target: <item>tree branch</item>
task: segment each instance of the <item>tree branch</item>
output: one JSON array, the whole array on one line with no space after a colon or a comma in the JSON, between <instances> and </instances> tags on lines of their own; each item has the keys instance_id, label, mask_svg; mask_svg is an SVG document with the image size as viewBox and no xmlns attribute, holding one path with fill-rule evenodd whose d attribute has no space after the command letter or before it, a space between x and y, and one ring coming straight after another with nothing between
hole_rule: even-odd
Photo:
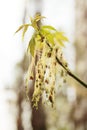
<instances>
[{"instance_id":1,"label":"tree branch","mask_svg":"<svg viewBox=\"0 0 87 130\"><path fill-rule=\"evenodd\" d=\"M65 69L69 76L71 76L73 78L82 85L86 88L87 88L87 84L85 83L79 78L74 74L66 67L65 67L61 61L59 60L57 56L56 55L56 59L59 64Z\"/></svg>"}]
</instances>

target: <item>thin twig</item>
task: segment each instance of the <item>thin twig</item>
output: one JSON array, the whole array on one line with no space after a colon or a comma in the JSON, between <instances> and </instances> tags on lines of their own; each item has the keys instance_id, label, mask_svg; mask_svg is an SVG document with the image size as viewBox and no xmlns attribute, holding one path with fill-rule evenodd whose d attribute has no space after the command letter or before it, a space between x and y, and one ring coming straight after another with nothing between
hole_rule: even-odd
<instances>
[{"instance_id":1,"label":"thin twig","mask_svg":"<svg viewBox=\"0 0 87 130\"><path fill-rule=\"evenodd\" d=\"M66 70L67 74L73 78L82 85L86 88L87 88L87 84L85 83L83 82L85 81L83 81L74 74L67 68L63 65L63 64L58 58L57 56L56 58L57 62Z\"/></svg>"}]
</instances>

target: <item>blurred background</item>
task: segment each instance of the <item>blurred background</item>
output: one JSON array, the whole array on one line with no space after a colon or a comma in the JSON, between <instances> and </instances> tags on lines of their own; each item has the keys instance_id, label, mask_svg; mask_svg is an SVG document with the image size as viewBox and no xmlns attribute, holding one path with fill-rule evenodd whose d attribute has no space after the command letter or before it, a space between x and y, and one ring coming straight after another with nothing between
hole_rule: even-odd
<instances>
[{"instance_id":1,"label":"blurred background","mask_svg":"<svg viewBox=\"0 0 87 130\"><path fill-rule=\"evenodd\" d=\"M47 18L42 22L45 24L51 25L55 27L60 31L63 31L69 39L69 44L66 44L66 48L64 50L64 55L69 64L69 68L78 75L81 79L87 83L87 0L7 0L9 1L4 0L0 0L0 130L87 130L87 89L86 89L70 77L68 82L61 87L57 87L56 94L55 108L51 108L50 106L45 106L40 101L38 111L32 108L31 98L33 91L33 84L31 84L29 95L30 99L30 102L26 102L25 94L24 79L25 74L28 68L29 63L29 59L26 55L26 51L29 39L31 38L33 32L31 28L26 34L24 42L21 41L21 32L14 36L14 33L20 25L24 23L28 23L30 16L34 16L38 12Z\"/></svg>"}]
</instances>

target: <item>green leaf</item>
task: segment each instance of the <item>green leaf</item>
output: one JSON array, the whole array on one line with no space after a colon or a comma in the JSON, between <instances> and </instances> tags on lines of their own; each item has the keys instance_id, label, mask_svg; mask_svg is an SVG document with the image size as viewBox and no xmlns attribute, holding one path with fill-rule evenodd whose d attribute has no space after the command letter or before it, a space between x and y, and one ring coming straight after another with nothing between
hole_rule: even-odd
<instances>
[{"instance_id":1,"label":"green leaf","mask_svg":"<svg viewBox=\"0 0 87 130\"><path fill-rule=\"evenodd\" d=\"M68 42L68 38L64 36L62 32L56 32L54 35L57 40L60 40Z\"/></svg>"},{"instance_id":2,"label":"green leaf","mask_svg":"<svg viewBox=\"0 0 87 130\"><path fill-rule=\"evenodd\" d=\"M24 24L20 26L15 33L17 33L18 32L26 26L32 26L29 24Z\"/></svg>"},{"instance_id":3,"label":"green leaf","mask_svg":"<svg viewBox=\"0 0 87 130\"><path fill-rule=\"evenodd\" d=\"M15 33L19 32L24 26L25 25L21 25L17 30Z\"/></svg>"},{"instance_id":4,"label":"green leaf","mask_svg":"<svg viewBox=\"0 0 87 130\"><path fill-rule=\"evenodd\" d=\"M41 29L40 32L47 40L50 44L54 45L54 38L53 34L49 31L44 29Z\"/></svg>"},{"instance_id":5,"label":"green leaf","mask_svg":"<svg viewBox=\"0 0 87 130\"><path fill-rule=\"evenodd\" d=\"M32 26L35 30L36 31L37 30L38 32L38 27L36 22L34 22L36 21L32 22Z\"/></svg>"},{"instance_id":6,"label":"green leaf","mask_svg":"<svg viewBox=\"0 0 87 130\"><path fill-rule=\"evenodd\" d=\"M41 39L41 37L38 33L35 38L35 43L36 47L35 45L36 50L42 50L43 48L44 43L44 39Z\"/></svg>"},{"instance_id":7,"label":"green leaf","mask_svg":"<svg viewBox=\"0 0 87 130\"><path fill-rule=\"evenodd\" d=\"M31 21L31 24L33 28L37 31L38 31L38 27L37 22L43 18L45 18L45 17L38 14L35 16L35 18L30 17Z\"/></svg>"},{"instance_id":8,"label":"green leaf","mask_svg":"<svg viewBox=\"0 0 87 130\"><path fill-rule=\"evenodd\" d=\"M37 22L42 19L45 18L47 17L45 17L40 15L36 15L35 20Z\"/></svg>"},{"instance_id":9,"label":"green leaf","mask_svg":"<svg viewBox=\"0 0 87 130\"><path fill-rule=\"evenodd\" d=\"M61 45L59 46L65 47L64 43L60 40L58 40L58 43Z\"/></svg>"},{"instance_id":10,"label":"green leaf","mask_svg":"<svg viewBox=\"0 0 87 130\"><path fill-rule=\"evenodd\" d=\"M57 31L54 27L47 25L45 26L43 26L40 28L49 30L52 31L50 30Z\"/></svg>"},{"instance_id":11,"label":"green leaf","mask_svg":"<svg viewBox=\"0 0 87 130\"><path fill-rule=\"evenodd\" d=\"M34 57L35 45L35 40L33 36L30 41L28 46L27 51L28 53L30 50L31 55Z\"/></svg>"},{"instance_id":12,"label":"green leaf","mask_svg":"<svg viewBox=\"0 0 87 130\"><path fill-rule=\"evenodd\" d=\"M48 34L46 37L50 44L54 45L54 36L52 34Z\"/></svg>"},{"instance_id":13,"label":"green leaf","mask_svg":"<svg viewBox=\"0 0 87 130\"><path fill-rule=\"evenodd\" d=\"M29 26L30 25L25 25L24 28L22 35L22 40L23 40L26 32Z\"/></svg>"}]
</instances>

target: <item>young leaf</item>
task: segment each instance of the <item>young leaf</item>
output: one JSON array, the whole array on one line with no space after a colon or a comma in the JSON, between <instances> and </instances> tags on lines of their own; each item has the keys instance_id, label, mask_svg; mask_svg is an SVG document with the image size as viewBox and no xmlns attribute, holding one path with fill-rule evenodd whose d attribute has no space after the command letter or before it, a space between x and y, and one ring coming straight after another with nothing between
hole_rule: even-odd
<instances>
[{"instance_id":1,"label":"young leaf","mask_svg":"<svg viewBox=\"0 0 87 130\"><path fill-rule=\"evenodd\" d=\"M25 25L21 25L17 30L15 33L19 32L24 26Z\"/></svg>"},{"instance_id":2,"label":"young leaf","mask_svg":"<svg viewBox=\"0 0 87 130\"><path fill-rule=\"evenodd\" d=\"M44 39L41 39L41 36L37 34L35 40L35 45L37 46L35 46L37 50L43 49L44 41Z\"/></svg>"},{"instance_id":3,"label":"young leaf","mask_svg":"<svg viewBox=\"0 0 87 130\"><path fill-rule=\"evenodd\" d=\"M41 28L40 32L47 40L50 44L54 45L54 38L53 34L49 31L45 29L43 29Z\"/></svg>"},{"instance_id":4,"label":"young leaf","mask_svg":"<svg viewBox=\"0 0 87 130\"><path fill-rule=\"evenodd\" d=\"M57 40L60 40L68 42L68 38L64 36L61 32L56 32L54 35Z\"/></svg>"},{"instance_id":5,"label":"young leaf","mask_svg":"<svg viewBox=\"0 0 87 130\"><path fill-rule=\"evenodd\" d=\"M22 35L22 40L23 40L26 32L29 26L30 25L25 25L24 28Z\"/></svg>"},{"instance_id":6,"label":"young leaf","mask_svg":"<svg viewBox=\"0 0 87 130\"><path fill-rule=\"evenodd\" d=\"M47 25L45 26L40 27L43 29L49 30L52 31L50 30L57 31L54 27Z\"/></svg>"},{"instance_id":7,"label":"young leaf","mask_svg":"<svg viewBox=\"0 0 87 130\"><path fill-rule=\"evenodd\" d=\"M36 21L33 21L32 24L32 26L35 30L36 32L38 29L38 27Z\"/></svg>"},{"instance_id":8,"label":"young leaf","mask_svg":"<svg viewBox=\"0 0 87 130\"><path fill-rule=\"evenodd\" d=\"M40 15L36 15L34 20L37 22L42 19L45 18L47 17L45 17Z\"/></svg>"},{"instance_id":9,"label":"young leaf","mask_svg":"<svg viewBox=\"0 0 87 130\"><path fill-rule=\"evenodd\" d=\"M58 43L61 45L59 46L65 47L64 43L60 40L58 40Z\"/></svg>"},{"instance_id":10,"label":"young leaf","mask_svg":"<svg viewBox=\"0 0 87 130\"><path fill-rule=\"evenodd\" d=\"M53 45L54 45L54 36L52 34L48 34L46 37L49 43Z\"/></svg>"},{"instance_id":11,"label":"young leaf","mask_svg":"<svg viewBox=\"0 0 87 130\"><path fill-rule=\"evenodd\" d=\"M33 28L37 31L38 31L38 27L37 22L43 18L45 18L45 17L38 14L38 15L35 16L35 18L30 17L31 21L31 24Z\"/></svg>"},{"instance_id":12,"label":"young leaf","mask_svg":"<svg viewBox=\"0 0 87 130\"><path fill-rule=\"evenodd\" d=\"M24 24L20 26L15 33L17 33L18 32L26 26L30 26L30 24Z\"/></svg>"},{"instance_id":13,"label":"young leaf","mask_svg":"<svg viewBox=\"0 0 87 130\"><path fill-rule=\"evenodd\" d=\"M34 57L35 45L35 40L33 36L30 41L28 46L27 51L28 53L30 50L31 55Z\"/></svg>"}]
</instances>

